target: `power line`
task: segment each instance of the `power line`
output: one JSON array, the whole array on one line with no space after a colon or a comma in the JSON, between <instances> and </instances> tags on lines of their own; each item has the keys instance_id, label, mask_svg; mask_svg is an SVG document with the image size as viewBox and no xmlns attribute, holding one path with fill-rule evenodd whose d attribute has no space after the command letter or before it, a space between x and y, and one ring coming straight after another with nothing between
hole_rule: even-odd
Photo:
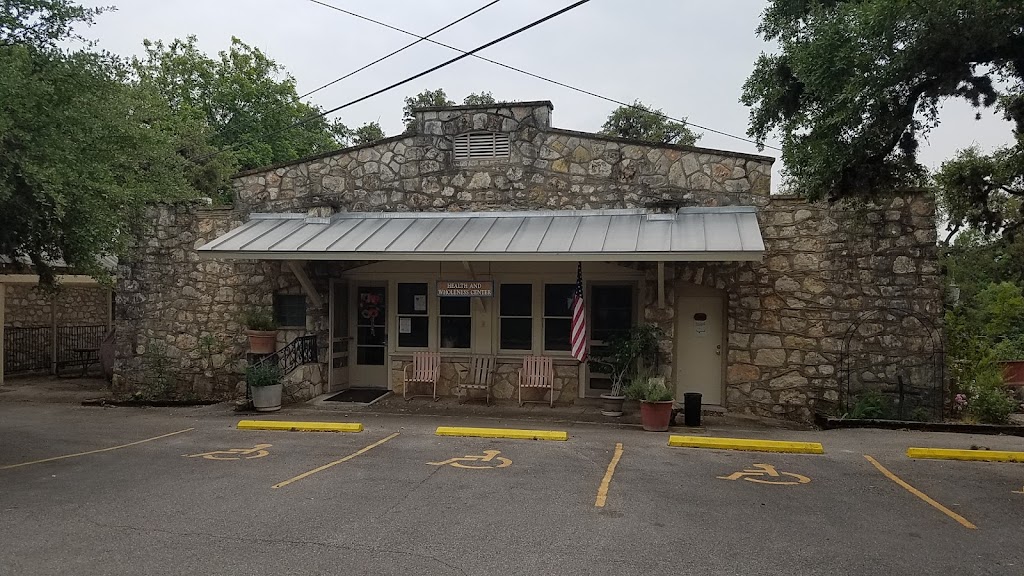
<instances>
[{"instance_id":1,"label":"power line","mask_svg":"<svg viewBox=\"0 0 1024 576\"><path fill-rule=\"evenodd\" d=\"M471 52L466 52L458 48L430 38L431 35L423 36L348 10L327 3L320 0L307 0L310 2L378 25L416 38L420 41L426 41L460 53L464 56L470 55L480 60L562 87L619 105L634 109L652 113L664 119L689 125L702 130L771 149L781 151L781 148L754 140L704 126L685 120L678 119L653 110L647 110L634 104L626 103L619 100L580 88L515 67Z\"/></svg>"},{"instance_id":2,"label":"power line","mask_svg":"<svg viewBox=\"0 0 1024 576\"><path fill-rule=\"evenodd\" d=\"M493 46L589 2L591 0L580 0L576 2L496 39L435 66L383 88L341 105L304 118L282 128L265 133L256 138L237 143L193 161L202 161L249 143L290 130L376 96L436 71L485 49Z\"/></svg>"},{"instance_id":3,"label":"power line","mask_svg":"<svg viewBox=\"0 0 1024 576\"><path fill-rule=\"evenodd\" d=\"M501 0L492 0L491 2L432 32L423 37L419 37L412 42L359 68L308 92L299 96L298 99L305 98L313 94L348 78L389 58L407 49L412 47L449 28L471 17L489 7L499 2Z\"/></svg>"}]
</instances>

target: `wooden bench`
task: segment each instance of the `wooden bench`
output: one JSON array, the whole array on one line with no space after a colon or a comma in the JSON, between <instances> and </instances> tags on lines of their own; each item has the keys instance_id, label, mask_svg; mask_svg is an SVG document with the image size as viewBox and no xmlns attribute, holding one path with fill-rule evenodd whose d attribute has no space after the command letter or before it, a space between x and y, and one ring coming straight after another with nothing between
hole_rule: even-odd
<instances>
[{"instance_id":1,"label":"wooden bench","mask_svg":"<svg viewBox=\"0 0 1024 576\"><path fill-rule=\"evenodd\" d=\"M552 358L541 356L526 356L523 361L523 366L519 371L518 385L519 405L521 406L525 403L522 396L523 388L537 388L548 389L550 393L549 403L552 408L554 404L554 374ZM533 402L544 402L542 401L529 401Z\"/></svg>"},{"instance_id":2,"label":"wooden bench","mask_svg":"<svg viewBox=\"0 0 1024 576\"><path fill-rule=\"evenodd\" d=\"M417 396L428 396L425 394L413 395L409 393L411 384L429 384L432 388L431 398L435 401L439 400L436 391L440 370L440 354L435 352L415 352L411 364L406 365L404 370L403 391L403 397L407 400Z\"/></svg>"},{"instance_id":3,"label":"wooden bench","mask_svg":"<svg viewBox=\"0 0 1024 576\"><path fill-rule=\"evenodd\" d=\"M460 370L458 374L459 381L455 392L463 396L461 403L469 401L469 390L485 390L485 402L489 405L490 392L492 387L495 367L495 358L490 356L473 356L466 370Z\"/></svg>"}]
</instances>

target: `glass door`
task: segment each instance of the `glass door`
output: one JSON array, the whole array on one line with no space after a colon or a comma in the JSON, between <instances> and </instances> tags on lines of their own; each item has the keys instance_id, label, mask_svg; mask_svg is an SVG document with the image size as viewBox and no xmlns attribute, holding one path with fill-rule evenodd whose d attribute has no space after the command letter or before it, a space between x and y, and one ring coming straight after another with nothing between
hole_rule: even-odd
<instances>
[{"instance_id":1,"label":"glass door","mask_svg":"<svg viewBox=\"0 0 1024 576\"><path fill-rule=\"evenodd\" d=\"M331 281L331 290L330 311L331 317L330 374L329 391L336 391L348 388L349 384L350 341L349 316L349 293L347 280Z\"/></svg>"},{"instance_id":2,"label":"glass door","mask_svg":"<svg viewBox=\"0 0 1024 576\"><path fill-rule=\"evenodd\" d=\"M588 322L590 333L589 348L591 354L600 354L606 347L608 342L614 335L627 332L634 325L635 287L631 284L591 284L589 288L588 309ZM585 392L587 396L596 396L609 391L612 385L610 376L588 369L587 387Z\"/></svg>"},{"instance_id":3,"label":"glass door","mask_svg":"<svg viewBox=\"0 0 1024 576\"><path fill-rule=\"evenodd\" d=\"M388 388L390 378L387 362L388 337L387 330L387 286L376 284L361 284L356 287L354 318L356 337L354 342L355 358L351 377L354 387Z\"/></svg>"}]
</instances>

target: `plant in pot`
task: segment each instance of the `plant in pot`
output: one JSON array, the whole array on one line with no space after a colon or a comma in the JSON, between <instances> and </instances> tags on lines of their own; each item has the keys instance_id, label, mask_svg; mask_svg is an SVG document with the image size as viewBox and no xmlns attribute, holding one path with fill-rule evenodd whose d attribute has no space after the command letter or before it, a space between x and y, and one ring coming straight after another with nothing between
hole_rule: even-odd
<instances>
[{"instance_id":1,"label":"plant in pot","mask_svg":"<svg viewBox=\"0 0 1024 576\"><path fill-rule=\"evenodd\" d=\"M629 377L641 366L655 366L658 360L658 342L662 334L661 329L654 325L645 324L632 327L629 331L617 334L611 337L599 352L595 352L588 361L595 372L606 374L611 378L612 386L608 393L601 394L603 416L622 416L622 407L626 397L623 392Z\"/></svg>"},{"instance_id":2,"label":"plant in pot","mask_svg":"<svg viewBox=\"0 0 1024 576\"><path fill-rule=\"evenodd\" d=\"M281 369L276 365L265 362L246 367L246 380L252 392L253 407L258 411L265 412L276 411L280 409L283 389Z\"/></svg>"},{"instance_id":3,"label":"plant in pot","mask_svg":"<svg viewBox=\"0 0 1024 576\"><path fill-rule=\"evenodd\" d=\"M639 376L633 380L626 390L627 396L631 399L641 401L641 421L644 431L667 431L671 421L673 402L673 395L666 385L664 377L655 377Z\"/></svg>"},{"instance_id":4,"label":"plant in pot","mask_svg":"<svg viewBox=\"0 0 1024 576\"><path fill-rule=\"evenodd\" d=\"M276 351L277 325L271 312L265 309L255 308L249 308L243 312L241 319L242 324L247 328L246 332L249 342L250 351L255 354L271 354Z\"/></svg>"}]
</instances>

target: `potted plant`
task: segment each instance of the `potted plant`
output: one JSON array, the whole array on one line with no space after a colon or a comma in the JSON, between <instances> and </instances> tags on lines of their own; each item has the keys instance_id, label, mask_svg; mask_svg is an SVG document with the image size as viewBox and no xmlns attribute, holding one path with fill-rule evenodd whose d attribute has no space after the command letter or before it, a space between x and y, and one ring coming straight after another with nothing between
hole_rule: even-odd
<instances>
[{"instance_id":1,"label":"potted plant","mask_svg":"<svg viewBox=\"0 0 1024 576\"><path fill-rule=\"evenodd\" d=\"M258 411L265 412L276 411L280 409L283 389L281 370L277 365L263 362L246 368L246 379L252 393L253 408Z\"/></svg>"},{"instance_id":2,"label":"potted plant","mask_svg":"<svg viewBox=\"0 0 1024 576\"><path fill-rule=\"evenodd\" d=\"M666 385L664 377L642 377L634 379L626 391L630 399L639 400L641 404L641 421L644 431L667 431L671 421L673 402L673 395Z\"/></svg>"},{"instance_id":3,"label":"potted plant","mask_svg":"<svg viewBox=\"0 0 1024 576\"><path fill-rule=\"evenodd\" d=\"M241 321L247 328L246 332L249 342L250 351L255 354L271 354L276 351L277 325L272 315L268 310L257 308L250 308L243 312Z\"/></svg>"},{"instance_id":4,"label":"potted plant","mask_svg":"<svg viewBox=\"0 0 1024 576\"><path fill-rule=\"evenodd\" d=\"M629 331L615 335L609 339L601 352L593 354L589 360L592 369L610 376L612 381L611 391L600 396L603 401L602 414L606 416L621 416L623 403L627 397L622 392L629 374L636 372L638 365L651 366L658 364L658 341L662 333L656 325L639 325L632 327Z\"/></svg>"}]
</instances>

